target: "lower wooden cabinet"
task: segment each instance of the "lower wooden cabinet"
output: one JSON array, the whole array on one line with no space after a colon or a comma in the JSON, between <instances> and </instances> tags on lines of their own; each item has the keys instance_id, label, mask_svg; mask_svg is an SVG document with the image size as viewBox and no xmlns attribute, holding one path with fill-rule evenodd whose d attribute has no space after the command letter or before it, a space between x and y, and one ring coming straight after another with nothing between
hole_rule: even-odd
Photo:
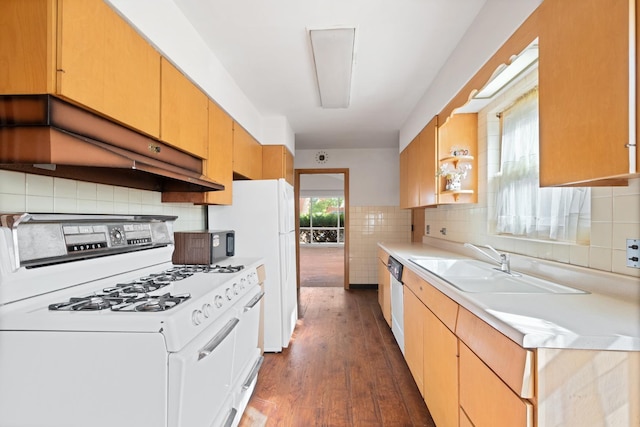
<instances>
[{"instance_id":1,"label":"lower wooden cabinet","mask_svg":"<svg viewBox=\"0 0 640 427\"><path fill-rule=\"evenodd\" d=\"M378 300L384 317L388 325L391 327L391 290L390 273L387 268L388 254L383 250L379 248L378 251Z\"/></svg>"},{"instance_id":2,"label":"lower wooden cabinet","mask_svg":"<svg viewBox=\"0 0 640 427\"><path fill-rule=\"evenodd\" d=\"M434 421L438 427L457 427L459 416L458 393L458 337L443 324L438 317L425 307L423 320L424 326L424 354L423 358L424 390L423 396Z\"/></svg>"},{"instance_id":3,"label":"lower wooden cabinet","mask_svg":"<svg viewBox=\"0 0 640 427\"><path fill-rule=\"evenodd\" d=\"M424 396L424 351L425 347L424 338L424 324L425 314L428 310L411 290L406 285L403 290L404 330L405 359L407 364L422 395Z\"/></svg>"},{"instance_id":4,"label":"lower wooden cabinet","mask_svg":"<svg viewBox=\"0 0 640 427\"><path fill-rule=\"evenodd\" d=\"M461 409L467 416L474 427L533 427L533 406L529 401L522 399L517 395L462 342L460 342L459 370L460 380L460 387L459 396Z\"/></svg>"}]
</instances>

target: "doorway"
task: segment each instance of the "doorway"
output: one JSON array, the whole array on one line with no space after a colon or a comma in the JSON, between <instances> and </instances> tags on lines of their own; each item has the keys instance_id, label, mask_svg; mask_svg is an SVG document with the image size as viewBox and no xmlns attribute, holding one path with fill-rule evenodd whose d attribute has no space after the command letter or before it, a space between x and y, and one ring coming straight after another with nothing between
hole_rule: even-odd
<instances>
[{"instance_id":1,"label":"doorway","mask_svg":"<svg viewBox=\"0 0 640 427\"><path fill-rule=\"evenodd\" d=\"M297 282L298 288L303 286L329 287L334 286L349 289L348 259L349 247L348 231L349 191L349 169L296 169L295 174L295 203L296 225Z\"/></svg>"}]
</instances>

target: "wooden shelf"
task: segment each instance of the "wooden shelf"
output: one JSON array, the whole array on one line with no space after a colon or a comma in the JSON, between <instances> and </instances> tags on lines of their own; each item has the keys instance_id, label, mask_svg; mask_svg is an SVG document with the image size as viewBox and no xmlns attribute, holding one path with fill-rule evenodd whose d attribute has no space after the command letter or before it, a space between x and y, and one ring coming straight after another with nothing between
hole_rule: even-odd
<instances>
[{"instance_id":1,"label":"wooden shelf","mask_svg":"<svg viewBox=\"0 0 640 427\"><path fill-rule=\"evenodd\" d=\"M445 194L453 195L454 201L458 201L459 196L463 194L474 194L474 190L445 190L440 192L441 195L447 195Z\"/></svg>"},{"instance_id":2,"label":"wooden shelf","mask_svg":"<svg viewBox=\"0 0 640 427\"><path fill-rule=\"evenodd\" d=\"M466 162L472 162L474 159L474 157L470 155L464 155L462 156L448 156L440 159L439 162L442 163L448 162L452 162L454 166L454 168L457 168L457 164L461 161Z\"/></svg>"}]
</instances>

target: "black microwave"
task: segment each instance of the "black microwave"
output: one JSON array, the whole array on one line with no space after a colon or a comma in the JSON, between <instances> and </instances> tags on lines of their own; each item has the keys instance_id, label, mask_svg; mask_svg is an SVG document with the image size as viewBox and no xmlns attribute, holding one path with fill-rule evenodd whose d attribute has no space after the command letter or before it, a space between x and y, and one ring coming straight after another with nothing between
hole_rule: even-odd
<instances>
[{"instance_id":1,"label":"black microwave","mask_svg":"<svg viewBox=\"0 0 640 427\"><path fill-rule=\"evenodd\" d=\"M172 259L173 264L186 264L209 265L214 264L228 257L234 256L235 252L235 234L234 230L205 230L203 231L195 231L175 232L174 235L175 246Z\"/></svg>"}]
</instances>

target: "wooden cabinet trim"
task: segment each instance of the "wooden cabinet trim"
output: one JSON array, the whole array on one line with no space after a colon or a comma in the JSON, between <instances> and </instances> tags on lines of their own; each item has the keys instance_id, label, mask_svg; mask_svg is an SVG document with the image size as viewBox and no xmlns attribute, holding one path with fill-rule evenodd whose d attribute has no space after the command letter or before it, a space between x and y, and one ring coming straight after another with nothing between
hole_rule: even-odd
<instances>
[{"instance_id":1,"label":"wooden cabinet trim","mask_svg":"<svg viewBox=\"0 0 640 427\"><path fill-rule=\"evenodd\" d=\"M459 308L457 327L455 331L457 336L495 372L515 393L524 398L532 398L534 394L534 353L521 347L463 307Z\"/></svg>"}]
</instances>

